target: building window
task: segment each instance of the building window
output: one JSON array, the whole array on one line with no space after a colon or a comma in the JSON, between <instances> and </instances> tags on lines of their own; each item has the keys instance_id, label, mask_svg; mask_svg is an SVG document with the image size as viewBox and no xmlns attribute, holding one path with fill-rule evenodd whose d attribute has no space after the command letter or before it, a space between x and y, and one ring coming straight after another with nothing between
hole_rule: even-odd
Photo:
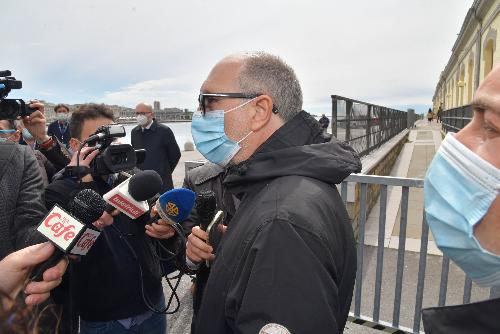
<instances>
[{"instance_id":1,"label":"building window","mask_svg":"<svg viewBox=\"0 0 500 334\"><path fill-rule=\"evenodd\" d=\"M493 66L494 46L494 40L490 39L486 41L483 55L484 63L484 78L491 71Z\"/></svg>"},{"instance_id":2,"label":"building window","mask_svg":"<svg viewBox=\"0 0 500 334\"><path fill-rule=\"evenodd\" d=\"M474 63L473 59L470 59L468 64L467 75L467 103L470 103L472 99L472 95L473 89L472 91L473 81L473 73Z\"/></svg>"}]
</instances>

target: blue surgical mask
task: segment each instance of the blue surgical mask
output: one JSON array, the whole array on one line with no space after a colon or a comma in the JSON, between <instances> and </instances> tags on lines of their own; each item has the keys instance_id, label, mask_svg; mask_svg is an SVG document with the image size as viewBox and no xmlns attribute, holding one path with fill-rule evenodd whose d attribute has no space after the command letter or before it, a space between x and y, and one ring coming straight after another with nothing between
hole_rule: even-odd
<instances>
[{"instance_id":1,"label":"blue surgical mask","mask_svg":"<svg viewBox=\"0 0 500 334\"><path fill-rule=\"evenodd\" d=\"M23 128L22 131L22 135L23 139L30 141L34 139L34 138L30 132L25 128Z\"/></svg>"},{"instance_id":2,"label":"blue surgical mask","mask_svg":"<svg viewBox=\"0 0 500 334\"><path fill-rule=\"evenodd\" d=\"M18 130L13 129L9 129L7 130L0 130L0 134L16 134L14 133ZM11 139L12 135L11 135L7 137L0 137L0 142L4 142L11 141Z\"/></svg>"},{"instance_id":3,"label":"blue surgical mask","mask_svg":"<svg viewBox=\"0 0 500 334\"><path fill-rule=\"evenodd\" d=\"M479 223L500 192L500 170L477 155L456 139L453 134L448 134L442 143L430 166L425 179L424 192L426 220L431 229L436 243L440 250L451 259L473 280L478 284L484 286L495 286L500 285L500 257L484 249L474 235L474 226Z\"/></svg>"},{"instance_id":4,"label":"blue surgical mask","mask_svg":"<svg viewBox=\"0 0 500 334\"><path fill-rule=\"evenodd\" d=\"M223 167L227 165L238 152L241 148L239 144L249 136L253 132L251 131L245 136L237 142L230 140L226 135L224 131L224 115L228 113L244 106L252 101L253 99L226 111L222 110L215 110L207 112L203 116L200 111L196 111L193 115L191 130L194 142L198 151L208 160Z\"/></svg>"}]
</instances>

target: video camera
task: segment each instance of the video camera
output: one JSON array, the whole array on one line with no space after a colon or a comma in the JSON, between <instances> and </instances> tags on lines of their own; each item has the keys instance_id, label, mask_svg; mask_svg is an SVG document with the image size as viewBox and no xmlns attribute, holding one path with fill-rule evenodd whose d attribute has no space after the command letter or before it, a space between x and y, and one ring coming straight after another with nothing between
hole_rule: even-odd
<instances>
[{"instance_id":1,"label":"video camera","mask_svg":"<svg viewBox=\"0 0 500 334\"><path fill-rule=\"evenodd\" d=\"M11 72L7 70L5 71L0 71L0 120L7 119L17 119L20 115L21 117L29 115L36 110L31 108L21 99L6 99L7 95L9 94L12 89L22 89L22 81L18 80L11 76Z\"/></svg>"},{"instance_id":2,"label":"video camera","mask_svg":"<svg viewBox=\"0 0 500 334\"><path fill-rule=\"evenodd\" d=\"M143 162L145 158L146 152L144 149L138 150L134 150L132 146L128 144L113 144L113 142L116 138L125 137L126 133L125 128L120 125L106 125L98 128L95 133L88 138L82 145L86 144L90 147L94 147L100 151L100 152L93 160L90 166L92 175L106 175L131 170L139 163Z\"/></svg>"}]
</instances>

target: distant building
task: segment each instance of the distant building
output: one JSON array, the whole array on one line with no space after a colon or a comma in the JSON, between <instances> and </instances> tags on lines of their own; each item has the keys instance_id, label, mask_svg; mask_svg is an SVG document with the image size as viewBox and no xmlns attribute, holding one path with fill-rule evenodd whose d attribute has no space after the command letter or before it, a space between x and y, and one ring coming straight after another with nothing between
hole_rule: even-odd
<instances>
[{"instance_id":1,"label":"distant building","mask_svg":"<svg viewBox=\"0 0 500 334\"><path fill-rule=\"evenodd\" d=\"M500 0L475 0L467 14L452 50L451 56L445 68L441 74L433 98L433 108L436 112L440 106L445 110L469 104L475 91L484 78L494 66L500 63Z\"/></svg>"},{"instance_id":2,"label":"distant building","mask_svg":"<svg viewBox=\"0 0 500 334\"><path fill-rule=\"evenodd\" d=\"M159 111L160 109L160 102L158 101L154 101L154 108L153 108L155 112Z\"/></svg>"}]
</instances>

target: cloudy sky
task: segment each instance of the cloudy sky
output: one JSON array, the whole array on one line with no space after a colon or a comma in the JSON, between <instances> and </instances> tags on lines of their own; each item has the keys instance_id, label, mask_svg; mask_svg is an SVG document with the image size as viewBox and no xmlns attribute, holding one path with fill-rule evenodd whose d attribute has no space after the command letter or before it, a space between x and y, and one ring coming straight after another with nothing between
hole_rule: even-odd
<instances>
[{"instance_id":1,"label":"cloudy sky","mask_svg":"<svg viewBox=\"0 0 500 334\"><path fill-rule=\"evenodd\" d=\"M137 102L159 100L163 106L194 109L199 88L212 66L225 55L242 51L264 50L280 56L295 69L303 88L305 109L315 113L330 112L330 95L335 94L396 108L416 107L419 112L429 107L439 75L448 60L453 45L472 0L366 0L362 1L332 0L186 0L178 1L156 0L79 0L15 1L1 0L2 28L0 69L10 69L15 77L23 81L23 90L10 93L9 97L42 99L57 103L101 102L134 107Z\"/></svg>"}]
</instances>

